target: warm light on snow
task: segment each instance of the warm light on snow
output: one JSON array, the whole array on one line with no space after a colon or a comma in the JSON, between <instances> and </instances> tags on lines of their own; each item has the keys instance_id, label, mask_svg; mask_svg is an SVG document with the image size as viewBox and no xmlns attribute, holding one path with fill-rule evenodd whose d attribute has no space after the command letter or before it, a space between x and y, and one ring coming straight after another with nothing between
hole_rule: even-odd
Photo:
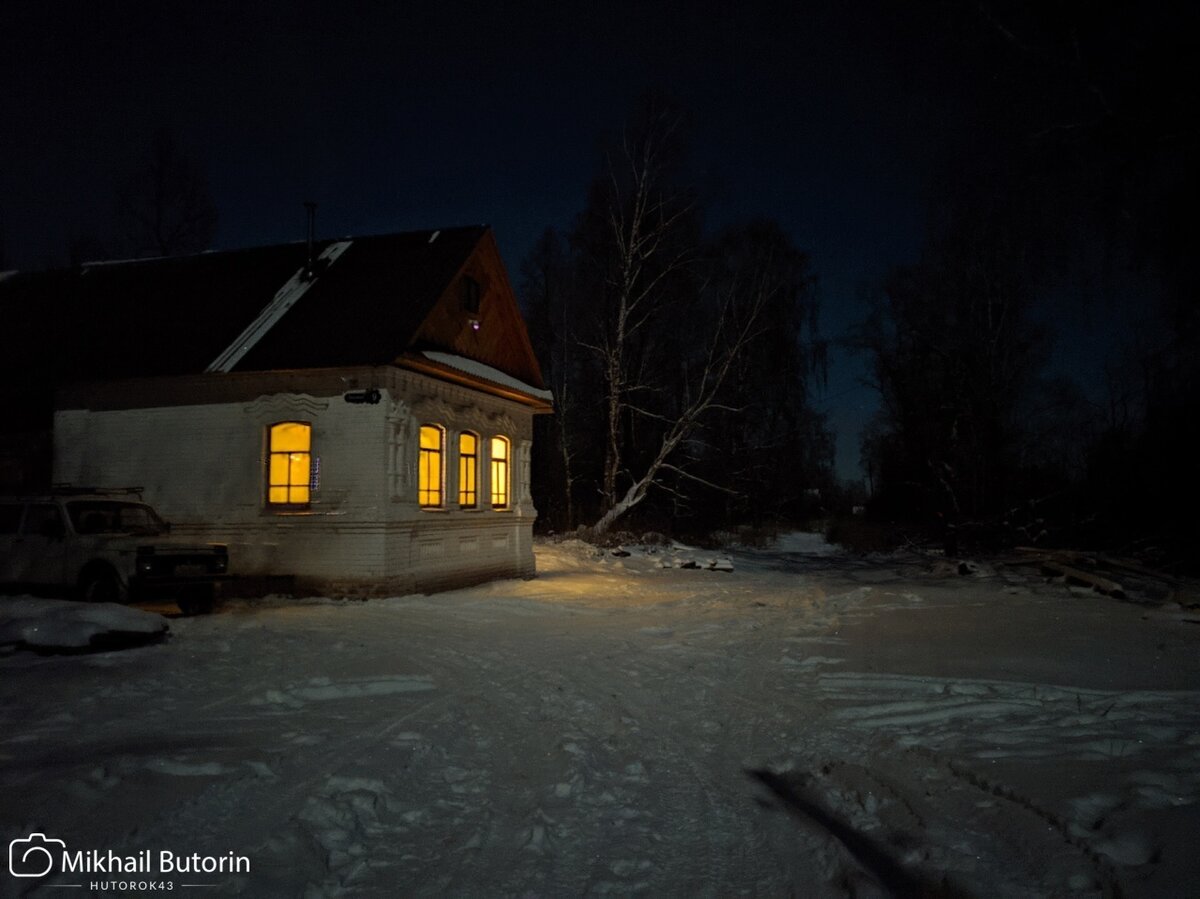
<instances>
[{"instance_id":1,"label":"warm light on snow","mask_svg":"<svg viewBox=\"0 0 1200 899\"><path fill-rule=\"evenodd\" d=\"M789 802L744 772L766 771L838 826L868 841L916 880L969 896L1186 896L1194 892L1200 811L1200 632L1200 614L1177 607L1150 608L1069 590L1021 569L981 566L979 576L939 576L921 558L844 556L816 536L784 536L772 549L718 553L691 547L626 545L623 556L574 541L537 546L539 576L433 595L348 602L325 599L237 601L211 617L174 619L168 643L115 653L48 657L0 650L0 830L11 840L35 833L129 856L145 850L247 857L250 871L220 878L221 895L757 895L889 895L828 827L787 810Z\"/></svg>"}]
</instances>

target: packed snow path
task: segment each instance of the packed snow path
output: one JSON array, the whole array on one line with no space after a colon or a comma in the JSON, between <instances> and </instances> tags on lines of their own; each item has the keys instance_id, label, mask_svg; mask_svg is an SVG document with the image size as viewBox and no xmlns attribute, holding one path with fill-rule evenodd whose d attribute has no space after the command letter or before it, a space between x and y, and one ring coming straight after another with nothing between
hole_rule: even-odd
<instances>
[{"instance_id":1,"label":"packed snow path","mask_svg":"<svg viewBox=\"0 0 1200 899\"><path fill-rule=\"evenodd\" d=\"M791 802L810 802L920 880L959 896L1192 896L1200 874L1194 846L1200 831L1200 631L1188 610L1143 608L1022 577L933 578L916 565L858 561L822 551L734 555L734 573L658 567L662 555L601 556L580 543L539 547L539 578L431 596L369 601L234 602L213 617L173 620L170 642L122 652L59 658L16 653L0 658L0 835L7 841L40 832L79 848L248 856L250 874L208 876L206 895L480 895L829 896L889 894L839 836ZM0 895L61 895L61 888L5 878ZM771 792L746 772L779 773L783 792Z\"/></svg>"}]
</instances>

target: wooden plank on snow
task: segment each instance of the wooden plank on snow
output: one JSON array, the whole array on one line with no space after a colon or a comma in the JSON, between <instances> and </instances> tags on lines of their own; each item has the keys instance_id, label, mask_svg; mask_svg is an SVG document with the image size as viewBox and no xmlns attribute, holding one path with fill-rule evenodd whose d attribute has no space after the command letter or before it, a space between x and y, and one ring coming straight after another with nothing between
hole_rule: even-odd
<instances>
[{"instance_id":1,"label":"wooden plank on snow","mask_svg":"<svg viewBox=\"0 0 1200 899\"><path fill-rule=\"evenodd\" d=\"M1091 587L1102 594L1120 598L1125 596L1122 586L1116 582L1090 572L1086 572L1050 559L1044 559L1040 562L1042 569L1065 577L1068 581Z\"/></svg>"}]
</instances>

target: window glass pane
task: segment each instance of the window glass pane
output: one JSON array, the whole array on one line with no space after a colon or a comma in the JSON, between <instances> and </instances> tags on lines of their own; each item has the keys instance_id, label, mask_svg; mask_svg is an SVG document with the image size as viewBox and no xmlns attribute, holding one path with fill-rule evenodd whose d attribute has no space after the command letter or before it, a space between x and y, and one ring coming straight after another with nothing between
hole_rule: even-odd
<instances>
[{"instance_id":1,"label":"window glass pane","mask_svg":"<svg viewBox=\"0 0 1200 899\"><path fill-rule=\"evenodd\" d=\"M459 503L462 508L474 508L477 504L477 472L478 466L477 445L478 441L475 435L470 433L462 433L460 437L459 468Z\"/></svg>"},{"instance_id":2,"label":"window glass pane","mask_svg":"<svg viewBox=\"0 0 1200 899\"><path fill-rule=\"evenodd\" d=\"M491 503L494 508L504 508L508 507L509 485L508 479L509 475L508 464L509 442L505 437L493 437L491 441L491 462L490 466L491 484Z\"/></svg>"},{"instance_id":3,"label":"window glass pane","mask_svg":"<svg viewBox=\"0 0 1200 899\"><path fill-rule=\"evenodd\" d=\"M49 504L31 504L26 511L23 529L23 533L27 535L44 535L53 530L61 527L61 518L57 507Z\"/></svg>"},{"instance_id":4,"label":"window glass pane","mask_svg":"<svg viewBox=\"0 0 1200 899\"><path fill-rule=\"evenodd\" d=\"M84 534L118 533L155 535L167 532L167 526L150 507L143 504L108 500L71 500L66 505L67 515L77 533Z\"/></svg>"},{"instance_id":5,"label":"window glass pane","mask_svg":"<svg viewBox=\"0 0 1200 899\"><path fill-rule=\"evenodd\" d=\"M425 425L420 430L418 501L421 506L433 507L442 505L443 474L442 469L442 449L444 433L440 427Z\"/></svg>"},{"instance_id":6,"label":"window glass pane","mask_svg":"<svg viewBox=\"0 0 1200 899\"><path fill-rule=\"evenodd\" d=\"M303 422L284 422L272 426L269 433L268 486L268 502L273 504L296 505L307 505L310 501L310 483L312 462L311 445L311 425Z\"/></svg>"},{"instance_id":7,"label":"window glass pane","mask_svg":"<svg viewBox=\"0 0 1200 899\"><path fill-rule=\"evenodd\" d=\"M270 485L287 485L289 465L288 460L288 454L284 453L272 453L270 459L270 477L269 481Z\"/></svg>"},{"instance_id":8,"label":"window glass pane","mask_svg":"<svg viewBox=\"0 0 1200 899\"><path fill-rule=\"evenodd\" d=\"M271 452L301 451L306 453L311 447L311 426L305 423L291 422L286 422L272 426L271 432Z\"/></svg>"},{"instance_id":9,"label":"window glass pane","mask_svg":"<svg viewBox=\"0 0 1200 899\"><path fill-rule=\"evenodd\" d=\"M310 476L310 456L306 453L291 453L289 463L289 473L288 482L290 486L303 485L307 487Z\"/></svg>"}]
</instances>

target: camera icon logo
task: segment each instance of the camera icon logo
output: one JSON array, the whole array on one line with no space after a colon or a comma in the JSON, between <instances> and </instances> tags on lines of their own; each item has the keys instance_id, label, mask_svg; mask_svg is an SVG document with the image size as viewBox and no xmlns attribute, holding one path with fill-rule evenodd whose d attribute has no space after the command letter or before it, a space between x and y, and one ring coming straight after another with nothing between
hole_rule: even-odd
<instances>
[{"instance_id":1,"label":"camera icon logo","mask_svg":"<svg viewBox=\"0 0 1200 899\"><path fill-rule=\"evenodd\" d=\"M27 838L11 840L9 847L9 867L11 875L15 877L43 877L55 867L55 852L65 851L65 841L48 837L41 833L31 833Z\"/></svg>"}]
</instances>

